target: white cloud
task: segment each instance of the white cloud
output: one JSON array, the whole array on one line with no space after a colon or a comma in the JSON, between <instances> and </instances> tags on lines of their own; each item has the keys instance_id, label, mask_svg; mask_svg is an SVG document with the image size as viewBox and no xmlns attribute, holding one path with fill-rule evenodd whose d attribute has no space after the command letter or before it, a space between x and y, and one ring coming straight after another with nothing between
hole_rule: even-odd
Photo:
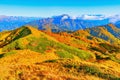
<instances>
[{"instance_id":1,"label":"white cloud","mask_svg":"<svg viewBox=\"0 0 120 80\"><path fill-rule=\"evenodd\" d=\"M72 19L76 19L78 17L74 16L69 17Z\"/></svg>"},{"instance_id":2,"label":"white cloud","mask_svg":"<svg viewBox=\"0 0 120 80\"><path fill-rule=\"evenodd\" d=\"M103 15L82 15L81 18L85 20L101 20L105 19L105 16Z\"/></svg>"},{"instance_id":3,"label":"white cloud","mask_svg":"<svg viewBox=\"0 0 120 80\"><path fill-rule=\"evenodd\" d=\"M109 22L114 23L118 21L120 21L120 15L116 15L114 16L110 16L109 18Z\"/></svg>"}]
</instances>

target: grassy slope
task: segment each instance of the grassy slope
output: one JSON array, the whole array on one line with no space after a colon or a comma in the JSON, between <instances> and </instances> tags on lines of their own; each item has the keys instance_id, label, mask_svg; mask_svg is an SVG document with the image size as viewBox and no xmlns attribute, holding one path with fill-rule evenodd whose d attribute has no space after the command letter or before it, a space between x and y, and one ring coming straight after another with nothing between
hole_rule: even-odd
<instances>
[{"instance_id":1,"label":"grassy slope","mask_svg":"<svg viewBox=\"0 0 120 80\"><path fill-rule=\"evenodd\" d=\"M100 28L100 32L98 27L98 29L96 27L95 31L98 30L99 32L100 35L96 36L96 37L92 35L89 33L89 29L85 30L79 30L73 33L68 33L70 34L64 33L60 33L58 34L46 32L45 33L55 38L62 43L66 44L67 45L71 46L87 51L89 51L95 54L97 59L97 60L104 59L112 60L118 62L120 62L119 54L120 52L120 48L119 44L120 40L116 38L110 33L106 31L108 30L104 31L104 30L101 26ZM114 41L114 43L112 43L108 40L105 40L101 38L98 37L103 35L101 34L103 34L110 38L110 40ZM102 28L103 31L101 31L101 27ZM110 34L107 34L108 33Z\"/></svg>"},{"instance_id":2,"label":"grassy slope","mask_svg":"<svg viewBox=\"0 0 120 80\"><path fill-rule=\"evenodd\" d=\"M16 54L12 54L12 59L11 56L7 56L0 59L0 66L3 66L1 67L0 68L0 78L3 79L15 80L18 79L34 79L38 80L41 79L41 80L45 79L49 80L51 79L56 80L60 80L60 79L64 80L68 79L73 80L78 80L80 79L87 80L91 79L96 80L108 79L113 80L119 79L119 72L116 68L120 67L119 66L115 66L111 68L100 63L92 63L84 61L79 60L79 61L74 60L70 59L60 59L54 54L49 53L45 54L42 54L28 50L19 50L21 51L17 51ZM106 62L105 64L107 65L108 63ZM118 65L117 63L114 64ZM47 59L49 60L46 60Z\"/></svg>"},{"instance_id":3,"label":"grassy slope","mask_svg":"<svg viewBox=\"0 0 120 80\"><path fill-rule=\"evenodd\" d=\"M87 80L91 79L96 80L108 79L112 80L119 79L120 75L120 70L118 70L120 66L118 62L120 61L115 57L117 53L112 53L112 55L100 53L98 54L99 51L93 50L95 51L90 50L91 45L100 47L99 43L106 43L106 41L92 36L87 32L83 31L77 32L72 34L62 33L59 34L47 33L46 34L31 27L23 27L13 31L8 32L10 33L8 34L12 34L12 42L6 43L6 40L4 42L7 44L1 49L0 60L0 71L0 79L7 79L11 80L18 79L26 79L24 80L31 79L35 79L37 80L42 79L40 80L44 79L51 80L49 79L58 80L67 80L65 79L75 80L80 79ZM6 39L8 37L11 37L11 35L7 35L2 39ZM98 61L95 59L99 57ZM110 63L113 65L115 66L111 66ZM117 57L119 58L119 54ZM106 47L109 48L105 50L107 50L110 48ZM97 53L93 52L96 51ZM113 48L113 46L110 47ZM117 48L116 46L115 49ZM92 61L93 63L90 62Z\"/></svg>"},{"instance_id":4,"label":"grassy slope","mask_svg":"<svg viewBox=\"0 0 120 80\"><path fill-rule=\"evenodd\" d=\"M18 50L29 49L36 52L45 53L51 51L55 50L54 51L54 53L60 57L61 58L74 58L74 56L76 56L82 59L86 59L84 60L92 58L95 56L91 53L86 51L80 50L76 48L69 46L66 45L62 43L59 43L58 41L51 37L39 31L35 31L36 29L32 31L32 29L33 29L35 28L30 29L32 27L28 27L31 32L32 34L29 35L22 38L16 40L11 43L10 43L7 45L3 47L2 51L5 52L10 52L12 50ZM27 28L26 26L25 28ZM19 34L21 34L20 32ZM19 37L18 35L17 37ZM36 32L33 32L34 31Z\"/></svg>"}]
</instances>

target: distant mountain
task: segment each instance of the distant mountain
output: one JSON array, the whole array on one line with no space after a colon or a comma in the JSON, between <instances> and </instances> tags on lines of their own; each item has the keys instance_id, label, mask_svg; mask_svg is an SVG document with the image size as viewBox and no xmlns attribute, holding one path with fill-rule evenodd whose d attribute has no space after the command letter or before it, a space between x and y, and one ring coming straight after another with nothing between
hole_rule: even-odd
<instances>
[{"instance_id":1,"label":"distant mountain","mask_svg":"<svg viewBox=\"0 0 120 80\"><path fill-rule=\"evenodd\" d=\"M7 30L12 30L22 26L29 22L40 19L41 18L35 17L29 17L15 16L7 16L1 15L0 18L0 31Z\"/></svg>"},{"instance_id":2,"label":"distant mountain","mask_svg":"<svg viewBox=\"0 0 120 80\"><path fill-rule=\"evenodd\" d=\"M54 16L47 18L31 17L26 17L18 16L20 17L13 16L9 16L1 15L0 18L0 31L7 30L11 30L15 29L24 25L30 25L36 27L41 30L45 30L48 29L54 32L69 31L83 30L84 29L94 27L106 25L110 23L114 24L117 28L120 28L119 23L120 25L120 16L118 15L111 16L97 15L88 15L74 16L70 16L66 14L62 14L64 15Z\"/></svg>"},{"instance_id":3,"label":"distant mountain","mask_svg":"<svg viewBox=\"0 0 120 80\"><path fill-rule=\"evenodd\" d=\"M93 28L89 28L84 31L86 31L92 35L93 36L103 39L112 43L112 42L116 42L120 40L117 39L120 39L120 29L115 26L116 25L110 24L106 24L108 25L94 27Z\"/></svg>"},{"instance_id":4,"label":"distant mountain","mask_svg":"<svg viewBox=\"0 0 120 80\"><path fill-rule=\"evenodd\" d=\"M80 29L84 29L97 26L104 25L109 23L109 20L107 19L85 19L82 17L78 17L74 18L66 14L65 14L58 16L54 16L50 18L44 18L39 20L33 21L27 24L32 26L36 26L39 28L37 29L44 30L48 28L48 27L52 29L51 30L54 32L67 31L75 31Z\"/></svg>"},{"instance_id":5,"label":"distant mountain","mask_svg":"<svg viewBox=\"0 0 120 80\"><path fill-rule=\"evenodd\" d=\"M117 28L120 28L120 21L117 21L115 24Z\"/></svg>"}]
</instances>

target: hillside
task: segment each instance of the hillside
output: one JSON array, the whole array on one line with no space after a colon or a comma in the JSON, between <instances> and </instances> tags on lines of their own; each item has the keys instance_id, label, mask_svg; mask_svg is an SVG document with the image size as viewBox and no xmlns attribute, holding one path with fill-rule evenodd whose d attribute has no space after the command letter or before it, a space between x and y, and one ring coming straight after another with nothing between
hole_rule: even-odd
<instances>
[{"instance_id":1,"label":"hillside","mask_svg":"<svg viewBox=\"0 0 120 80\"><path fill-rule=\"evenodd\" d=\"M95 54L96 56L96 58L99 62L99 59L108 59L118 62L120 62L120 60L115 56L119 55L120 51L120 39L111 32L108 30L106 30L112 27L112 30L116 32L115 33L119 35L119 29L114 26L109 26L109 28L106 28L106 26L101 26L99 27L90 28L83 30L79 30L72 33L60 32L62 33L56 33L44 32L47 34L55 38L59 41L67 45L75 47L79 49L86 50L84 51L89 51ZM112 24L107 24L110 25Z\"/></svg>"},{"instance_id":2,"label":"hillside","mask_svg":"<svg viewBox=\"0 0 120 80\"><path fill-rule=\"evenodd\" d=\"M63 32L58 33L54 33L47 31L41 31L34 28L30 26L23 26L23 27L10 31L5 31L0 33L0 79L3 80L22 80L20 79L27 80L29 79L32 80L81 80L79 79L86 80L90 80L88 79L97 80L105 80L103 79L110 80L119 80L120 78L120 69L119 71L120 63L120 53L119 38L110 32L106 29L104 29L105 27L92 28L84 30L79 30L71 33ZM93 30L97 33L94 34L98 33L98 35L94 35L89 31ZM100 37L103 35L109 37L109 39L107 39L103 37ZM119 29L115 28L114 31L119 31ZM111 44L111 40L113 41Z\"/></svg>"}]
</instances>

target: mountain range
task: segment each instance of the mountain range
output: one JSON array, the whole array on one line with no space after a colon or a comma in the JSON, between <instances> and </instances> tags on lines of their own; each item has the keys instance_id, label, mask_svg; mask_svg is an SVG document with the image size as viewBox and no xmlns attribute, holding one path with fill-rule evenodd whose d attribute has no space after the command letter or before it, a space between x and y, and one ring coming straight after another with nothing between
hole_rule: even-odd
<instances>
[{"instance_id":1,"label":"mountain range","mask_svg":"<svg viewBox=\"0 0 120 80\"><path fill-rule=\"evenodd\" d=\"M108 20L109 19L97 20L85 20L81 18L72 19L69 15L65 14L64 15L58 16L54 16L51 18L46 18L38 20L28 23L28 25L30 25L38 27L38 29L42 30L46 29L46 25L48 27L50 27L53 32L68 31L75 31L80 29L84 29L97 26L104 25L109 23Z\"/></svg>"},{"instance_id":2,"label":"mountain range","mask_svg":"<svg viewBox=\"0 0 120 80\"><path fill-rule=\"evenodd\" d=\"M37 17L29 17L15 16L9 16L1 15L0 18L0 31L8 30L12 30L20 27L21 26L22 26L28 23L29 22L36 20L39 20L41 18Z\"/></svg>"},{"instance_id":3,"label":"mountain range","mask_svg":"<svg viewBox=\"0 0 120 80\"><path fill-rule=\"evenodd\" d=\"M119 15L111 16L107 17L103 15L84 15L76 17L74 15L73 17L66 14L64 14L62 15L49 17L49 18L32 17L13 16L7 16L1 15L0 18L0 31L8 30L12 30L24 25L30 25L35 27L41 30L45 30L46 28L50 27L53 32L69 31L75 31L80 29L84 29L98 26L106 25L110 23L114 24L115 25L119 28L119 22L120 20Z\"/></svg>"}]
</instances>

